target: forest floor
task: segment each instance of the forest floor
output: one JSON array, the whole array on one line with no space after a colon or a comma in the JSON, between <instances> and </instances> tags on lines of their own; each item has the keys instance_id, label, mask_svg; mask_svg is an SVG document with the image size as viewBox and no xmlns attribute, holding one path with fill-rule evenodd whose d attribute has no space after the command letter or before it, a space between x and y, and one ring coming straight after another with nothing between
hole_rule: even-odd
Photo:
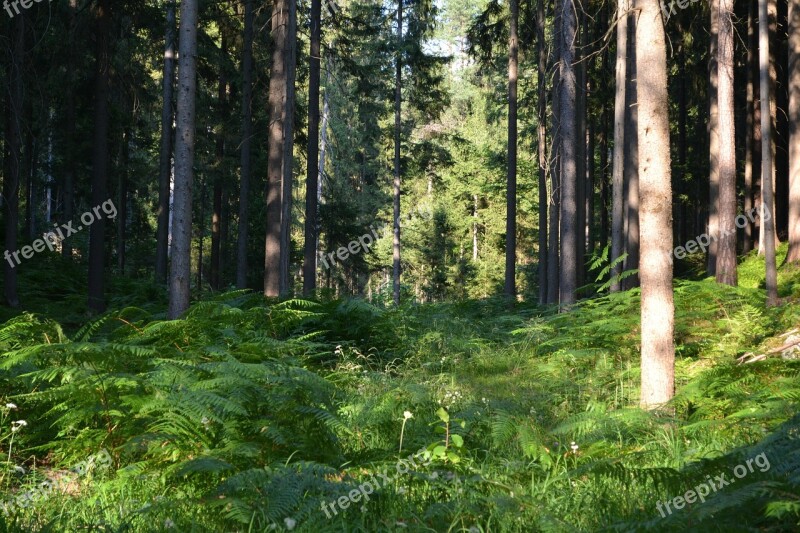
<instances>
[{"instance_id":1,"label":"forest floor","mask_svg":"<svg viewBox=\"0 0 800 533\"><path fill-rule=\"evenodd\" d=\"M21 276L21 289L32 312L0 317L0 378L0 531L509 531L792 531L800 525L800 359L791 348L746 365L736 361L745 354L763 354L788 341L800 323L800 271L781 269L781 308L764 308L763 261L751 255L740 264L740 288L723 287L702 279L676 282L677 394L669 412L657 414L639 411L638 290L586 300L568 314L524 304L511 312L498 300L383 308L358 300L265 302L258 293L234 292L212 296L194 305L184 321L165 321L163 292L156 286L121 278L112 283L111 312L98 319L86 320L83 290L56 257ZM38 288L62 286L56 293Z\"/></svg>"}]
</instances>

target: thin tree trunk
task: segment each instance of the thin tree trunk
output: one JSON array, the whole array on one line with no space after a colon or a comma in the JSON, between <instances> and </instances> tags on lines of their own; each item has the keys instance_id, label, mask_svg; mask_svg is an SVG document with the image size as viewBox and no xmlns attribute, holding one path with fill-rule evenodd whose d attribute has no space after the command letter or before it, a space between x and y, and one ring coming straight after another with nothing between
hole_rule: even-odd
<instances>
[{"instance_id":1,"label":"thin tree trunk","mask_svg":"<svg viewBox=\"0 0 800 533\"><path fill-rule=\"evenodd\" d=\"M560 141L561 151L560 155L561 175L561 214L560 235L561 239L560 272L560 286L559 297L561 309L566 308L575 302L576 297L578 260L577 253L577 207L576 189L578 177L577 172L577 162L578 152L576 148L577 135L576 126L576 78L574 64L574 53L577 30L576 11L574 0L563 0L561 5L560 20L561 24L557 29L560 33L561 54L560 59Z\"/></svg>"},{"instance_id":2,"label":"thin tree trunk","mask_svg":"<svg viewBox=\"0 0 800 533\"><path fill-rule=\"evenodd\" d=\"M552 149L550 169L552 183L550 196L549 217L548 268L548 292L547 301L551 304L558 304L560 287L560 250L559 246L560 232L560 216L561 212L560 199L561 194L560 183L561 176L560 117L560 72L556 67L553 77L552 102ZM554 55L556 63L560 61L561 54L560 49L562 45L560 27L561 0L555 0L554 13Z\"/></svg>"},{"instance_id":3,"label":"thin tree trunk","mask_svg":"<svg viewBox=\"0 0 800 533\"><path fill-rule=\"evenodd\" d=\"M719 26L717 50L718 85L717 96L718 113L719 157L718 165L719 195L718 213L719 221L719 236L715 270L717 283L737 286L737 266L736 249L737 235L735 221L737 212L736 191L736 167L734 105L734 45L733 0L718 0L719 13L717 17Z\"/></svg>"},{"instance_id":4,"label":"thin tree trunk","mask_svg":"<svg viewBox=\"0 0 800 533\"><path fill-rule=\"evenodd\" d=\"M7 108L4 162L3 196L5 200L3 206L5 231L4 270L4 294L7 305L13 308L19 307L17 274L18 258L10 255L17 252L18 239L19 187L22 169L22 122L24 81L23 76L25 17L19 16L11 20L11 46L9 47L8 72Z\"/></svg>"},{"instance_id":5,"label":"thin tree trunk","mask_svg":"<svg viewBox=\"0 0 800 533\"><path fill-rule=\"evenodd\" d=\"M91 201L92 207L99 206L108 199L107 184L109 161L109 149L108 142L110 122L110 79L111 57L111 20L109 0L99 0L96 10L97 30L97 41L94 104L94 126ZM105 312L104 287L105 240L105 217L98 217L90 227L89 258L88 307L95 312Z\"/></svg>"},{"instance_id":6,"label":"thin tree trunk","mask_svg":"<svg viewBox=\"0 0 800 533\"><path fill-rule=\"evenodd\" d=\"M181 5L177 102L172 225L172 254L170 268L170 296L168 318L177 319L188 309L190 300L192 209L193 166L194 162L195 132L197 28L198 20L198 0L183 0Z\"/></svg>"},{"instance_id":7,"label":"thin tree trunk","mask_svg":"<svg viewBox=\"0 0 800 533\"><path fill-rule=\"evenodd\" d=\"M228 83L226 74L224 69L225 59L228 53L227 36L223 33L221 41L218 85L217 90L218 122L219 128L216 138L215 148L216 170L214 176L211 233L211 258L210 285L213 290L218 291L221 286L221 265L222 259L221 238L221 225L223 190L223 181L226 170L224 166L225 156L225 127L228 111L227 101L228 97Z\"/></svg>"},{"instance_id":8,"label":"thin tree trunk","mask_svg":"<svg viewBox=\"0 0 800 533\"><path fill-rule=\"evenodd\" d=\"M249 218L248 213L251 174L252 104L253 51L252 53L254 17L253 0L244 0L244 27L242 61L242 130L241 153L241 179L240 184L237 253L236 284L239 289L247 288L247 246Z\"/></svg>"},{"instance_id":9,"label":"thin tree trunk","mask_svg":"<svg viewBox=\"0 0 800 533\"><path fill-rule=\"evenodd\" d=\"M748 253L753 249L754 231L754 226L748 216L752 211L754 204L754 185L757 179L759 164L757 157L757 145L760 141L756 136L758 125L758 119L756 115L757 87L756 77L757 64L756 11L757 7L754 2L750 2L748 6L747 39L746 80L746 121L745 144L744 195L744 211L747 220L744 228L743 243L743 252Z\"/></svg>"},{"instance_id":10,"label":"thin tree trunk","mask_svg":"<svg viewBox=\"0 0 800 533\"><path fill-rule=\"evenodd\" d=\"M286 47L286 95L284 113L283 159L281 193L280 253L279 290L281 296L288 296L291 290L290 264L293 192L294 134L295 90L297 40L296 35L296 0L289 0L288 11L288 31Z\"/></svg>"},{"instance_id":11,"label":"thin tree trunk","mask_svg":"<svg viewBox=\"0 0 800 533\"><path fill-rule=\"evenodd\" d=\"M66 82L68 87L66 101L65 119L66 153L72 153L75 147L76 132L75 94L76 90L75 71L74 66L76 51L76 43L71 41L67 55ZM63 215L66 222L72 221L74 214L74 187L76 172L76 166L75 157L68 156L65 165L63 200L64 208ZM70 35L71 39L75 38L77 30L77 0L70 0L69 4L70 26ZM62 257L71 260L72 256L71 239L62 239L61 244Z\"/></svg>"},{"instance_id":12,"label":"thin tree trunk","mask_svg":"<svg viewBox=\"0 0 800 533\"><path fill-rule=\"evenodd\" d=\"M265 252L264 293L266 297L278 297L280 293L281 241L282 191L284 160L284 139L285 131L284 122L286 114L288 80L287 49L288 45L289 5L290 0L275 0L272 16L272 35L274 43L269 88L269 108L270 116L268 156L268 178L266 208L267 227L266 231Z\"/></svg>"},{"instance_id":13,"label":"thin tree trunk","mask_svg":"<svg viewBox=\"0 0 800 533\"><path fill-rule=\"evenodd\" d=\"M157 220L155 275L157 282L167 283L168 261L169 209L170 183L172 165L173 131L173 100L175 69L175 28L176 18L174 2L167 2L164 63L162 86L162 101L160 158L159 165L159 190Z\"/></svg>"},{"instance_id":14,"label":"thin tree trunk","mask_svg":"<svg viewBox=\"0 0 800 533\"><path fill-rule=\"evenodd\" d=\"M637 46L636 42L637 34L637 14L629 15L628 25L627 56L628 65L627 69L626 102L627 113L625 119L624 170L625 190L627 194L625 209L625 247L627 255L624 265L626 271L637 270L639 266L640 240L639 205L640 201L639 190L639 164L638 121ZM638 286L639 275L632 275L623 280L622 285L625 290Z\"/></svg>"},{"instance_id":15,"label":"thin tree trunk","mask_svg":"<svg viewBox=\"0 0 800 533\"><path fill-rule=\"evenodd\" d=\"M719 121L720 117L719 100L719 68L718 59L720 16L720 0L710 0L710 32L709 77L709 117L708 124L709 146L709 196L708 235L712 236L711 242L708 247L707 264L707 273L712 276L716 274L718 245L716 239L720 235L719 228L720 147L720 128Z\"/></svg>"},{"instance_id":16,"label":"thin tree trunk","mask_svg":"<svg viewBox=\"0 0 800 533\"><path fill-rule=\"evenodd\" d=\"M129 154L130 132L130 128L126 127L123 132L123 136L121 150L119 178L118 203L118 215L116 220L117 228L117 269L120 275L124 275L125 271L126 255L126 239L127 237L126 226L128 215L128 189L129 173L128 169L130 159Z\"/></svg>"},{"instance_id":17,"label":"thin tree trunk","mask_svg":"<svg viewBox=\"0 0 800 533\"><path fill-rule=\"evenodd\" d=\"M317 242L319 229L317 196L319 179L319 132L320 112L319 95L320 91L321 17L321 0L311 0L311 9L310 18L311 32L309 62L309 94L307 164L304 256L303 271L303 292L305 296L310 296L316 289Z\"/></svg>"},{"instance_id":18,"label":"thin tree trunk","mask_svg":"<svg viewBox=\"0 0 800 533\"><path fill-rule=\"evenodd\" d=\"M770 73L768 0L759 0L759 54L760 76L761 112L762 162L762 196L761 223L764 235L763 244L765 252L766 266L766 276L767 306L774 306L778 305L777 288L777 272L775 252L775 228L773 182L774 167L773 163L772 136L770 101Z\"/></svg>"},{"instance_id":19,"label":"thin tree trunk","mask_svg":"<svg viewBox=\"0 0 800 533\"><path fill-rule=\"evenodd\" d=\"M638 135L641 151L640 181L641 247L641 406L646 409L658 408L674 396L674 311L671 250L672 251L670 143L666 48L664 29L658 0L636 0L636 7L640 9L637 27L636 49L638 100Z\"/></svg>"},{"instance_id":20,"label":"thin tree trunk","mask_svg":"<svg viewBox=\"0 0 800 533\"><path fill-rule=\"evenodd\" d=\"M510 14L508 76L508 128L507 149L508 153L507 170L506 211L506 239L505 262L505 296L510 299L516 298L516 285L515 281L516 269L516 192L517 170L517 80L518 58L518 41L517 28L519 14L517 0L509 0Z\"/></svg>"},{"instance_id":21,"label":"thin tree trunk","mask_svg":"<svg viewBox=\"0 0 800 533\"><path fill-rule=\"evenodd\" d=\"M578 20L576 28L575 52L576 101L575 107L576 115L575 121L576 139L575 151L576 157L576 185L575 189L576 221L576 289L584 284L584 269L587 233L586 205L587 191L587 166L586 162L587 152L586 143L587 139L586 100L587 96L586 73L586 62L583 52L583 48L586 42L585 11L579 2L576 7L579 11Z\"/></svg>"},{"instance_id":22,"label":"thin tree trunk","mask_svg":"<svg viewBox=\"0 0 800 533\"><path fill-rule=\"evenodd\" d=\"M400 301L401 252L400 245L400 219L401 169L400 153L401 133L401 98L402 76L402 46L403 0L398 0L397 17L397 39L395 85L395 100L394 105L395 113L394 136L394 170L393 193L393 300L395 305L399 305Z\"/></svg>"},{"instance_id":23,"label":"thin tree trunk","mask_svg":"<svg viewBox=\"0 0 800 533\"><path fill-rule=\"evenodd\" d=\"M795 262L800 261L800 0L789 0L788 20L789 24L789 63L788 67L789 91L789 126L790 130L789 151L789 163L790 167L789 176L789 210L788 217L789 249L786 262Z\"/></svg>"},{"instance_id":24,"label":"thin tree trunk","mask_svg":"<svg viewBox=\"0 0 800 533\"><path fill-rule=\"evenodd\" d=\"M614 150L613 156L612 187L612 246L610 259L614 265L611 270L612 282L610 288L611 293L621 291L621 284L619 277L622 272L622 263L619 259L623 256L624 238L624 174L625 130L627 112L626 103L627 58L628 14L629 0L618 0L616 32L617 40L615 86Z\"/></svg>"},{"instance_id":25,"label":"thin tree trunk","mask_svg":"<svg viewBox=\"0 0 800 533\"><path fill-rule=\"evenodd\" d=\"M547 166L546 153L546 128L547 112L546 81L547 55L545 37L545 26L546 22L544 4L544 0L537 0L537 44L538 66L537 76L538 92L537 114L538 166L538 195L539 199L538 230L538 258L539 304L547 304L547 299L548 225L547 221L548 205L546 170Z\"/></svg>"}]
</instances>

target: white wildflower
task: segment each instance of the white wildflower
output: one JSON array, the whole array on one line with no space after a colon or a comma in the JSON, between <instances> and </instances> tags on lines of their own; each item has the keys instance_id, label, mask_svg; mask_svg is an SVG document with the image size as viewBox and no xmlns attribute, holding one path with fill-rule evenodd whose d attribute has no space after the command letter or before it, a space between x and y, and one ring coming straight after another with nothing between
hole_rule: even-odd
<instances>
[{"instance_id":1,"label":"white wildflower","mask_svg":"<svg viewBox=\"0 0 800 533\"><path fill-rule=\"evenodd\" d=\"M297 521L289 517L286 517L284 520L287 530L293 530L296 525Z\"/></svg>"},{"instance_id":2,"label":"white wildflower","mask_svg":"<svg viewBox=\"0 0 800 533\"><path fill-rule=\"evenodd\" d=\"M14 410L17 409L17 405L13 403L9 402L4 406L8 409Z\"/></svg>"},{"instance_id":3,"label":"white wildflower","mask_svg":"<svg viewBox=\"0 0 800 533\"><path fill-rule=\"evenodd\" d=\"M405 420L407 420L413 417L413 415L410 411L406 410L403 414Z\"/></svg>"},{"instance_id":4,"label":"white wildflower","mask_svg":"<svg viewBox=\"0 0 800 533\"><path fill-rule=\"evenodd\" d=\"M574 454L575 453L576 453L579 448L579 447L573 440L571 443L571 448Z\"/></svg>"}]
</instances>

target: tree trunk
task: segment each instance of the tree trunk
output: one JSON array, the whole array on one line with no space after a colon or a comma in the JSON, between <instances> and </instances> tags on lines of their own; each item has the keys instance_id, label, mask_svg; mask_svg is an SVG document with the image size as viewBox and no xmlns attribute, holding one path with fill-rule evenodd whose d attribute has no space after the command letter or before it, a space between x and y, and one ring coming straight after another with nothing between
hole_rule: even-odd
<instances>
[{"instance_id":1,"label":"tree trunk","mask_svg":"<svg viewBox=\"0 0 800 533\"><path fill-rule=\"evenodd\" d=\"M278 297L280 293L281 239L282 194L284 150L284 122L286 114L288 79L287 51L288 44L289 4L291 0L275 0L272 16L272 27L273 49L269 88L269 114L268 179L266 205L266 223L264 293L266 297Z\"/></svg>"},{"instance_id":2,"label":"tree trunk","mask_svg":"<svg viewBox=\"0 0 800 533\"><path fill-rule=\"evenodd\" d=\"M92 207L99 206L108 199L107 186L109 159L109 148L108 143L110 120L110 79L111 57L111 20L109 0L99 0L96 8L97 38L94 104L94 136L93 141L91 203ZM104 312L106 306L104 298L105 217L98 217L90 226L89 258L88 307L95 312Z\"/></svg>"},{"instance_id":3,"label":"tree trunk","mask_svg":"<svg viewBox=\"0 0 800 533\"><path fill-rule=\"evenodd\" d=\"M560 23L557 29L560 34L560 114L559 121L560 125L561 205L560 239L561 243L560 268L560 288L559 295L560 305L563 310L575 302L577 283L577 200L576 196L577 174L576 87L576 79L574 63L575 42L577 32L576 9L574 0L563 0L561 4Z\"/></svg>"},{"instance_id":4,"label":"tree trunk","mask_svg":"<svg viewBox=\"0 0 800 533\"><path fill-rule=\"evenodd\" d=\"M640 239L639 205L640 201L639 190L639 172L638 109L637 57L636 32L637 18L636 14L631 14L628 21L627 60L626 106L627 112L625 120L624 170L625 190L627 194L625 206L625 247L627 256L623 266L626 271L639 269ZM638 286L639 275L632 275L623 280L622 285L625 290Z\"/></svg>"},{"instance_id":5,"label":"tree trunk","mask_svg":"<svg viewBox=\"0 0 800 533\"><path fill-rule=\"evenodd\" d=\"M19 254L15 257L10 254L17 252L18 240L19 190L22 156L22 129L23 95L24 84L23 77L24 41L26 16L17 16L10 22L11 29L7 76L8 84L6 125L3 182L3 207L5 232L4 269L4 294L7 305L13 308L19 307L17 272L16 268L19 264Z\"/></svg>"},{"instance_id":6,"label":"tree trunk","mask_svg":"<svg viewBox=\"0 0 800 533\"><path fill-rule=\"evenodd\" d=\"M228 53L227 37L222 29L223 34L221 40L218 87L217 86L218 124L219 129L217 133L215 146L216 170L214 177L211 232L211 248L210 283L212 289L216 291L220 290L221 284L221 265L222 259L221 238L221 225L223 190L223 183L226 170L224 166L225 158L225 126L228 114L227 100L228 96L228 83L226 74L224 69L225 59Z\"/></svg>"},{"instance_id":7,"label":"tree trunk","mask_svg":"<svg viewBox=\"0 0 800 533\"><path fill-rule=\"evenodd\" d=\"M669 113L665 33L658 0L636 0L636 7L640 9L637 25L636 44L638 111L638 134L641 158L640 174L641 256L641 406L646 409L658 408L674 396L674 308L672 278L672 229Z\"/></svg>"},{"instance_id":8,"label":"tree trunk","mask_svg":"<svg viewBox=\"0 0 800 533\"><path fill-rule=\"evenodd\" d=\"M311 30L309 65L309 95L307 164L305 230L303 276L303 292L305 296L310 296L316 290L316 272L317 258L316 251L319 228L317 195L319 182L319 133L320 111L319 95L320 91L321 17L321 0L311 0L310 26Z\"/></svg>"},{"instance_id":9,"label":"tree trunk","mask_svg":"<svg viewBox=\"0 0 800 533\"><path fill-rule=\"evenodd\" d=\"M516 269L516 192L517 170L517 81L518 59L518 41L517 28L519 14L517 0L509 0L510 18L508 72L508 126L507 149L508 153L507 170L506 213L505 284L504 288L505 296L512 301L516 295L516 285L515 281Z\"/></svg>"},{"instance_id":10,"label":"tree trunk","mask_svg":"<svg viewBox=\"0 0 800 533\"><path fill-rule=\"evenodd\" d=\"M131 131L130 133L130 127L126 127L123 132L120 161L118 200L118 215L116 220L117 228L117 269L120 275L124 275L125 271L126 255L126 239L127 237L126 226L128 215L128 191L130 152L129 147Z\"/></svg>"},{"instance_id":11,"label":"tree trunk","mask_svg":"<svg viewBox=\"0 0 800 533\"><path fill-rule=\"evenodd\" d=\"M587 182L586 171L587 167L586 160L587 153L586 116L586 60L583 54L583 47L586 41L585 20L585 11L579 7L580 11L579 18L576 28L575 51L575 76L576 80L575 127L576 182L575 187L576 221L576 289L584 284L584 268L586 248L586 237L587 223L586 214Z\"/></svg>"},{"instance_id":12,"label":"tree trunk","mask_svg":"<svg viewBox=\"0 0 800 533\"><path fill-rule=\"evenodd\" d=\"M778 305L777 294L777 272L775 252L775 228L773 182L774 167L773 162L771 117L770 106L770 73L768 0L759 0L759 54L760 76L761 112L762 164L762 197L761 222L764 237L763 241L766 263L766 276L767 306L774 306Z\"/></svg>"},{"instance_id":13,"label":"tree trunk","mask_svg":"<svg viewBox=\"0 0 800 533\"><path fill-rule=\"evenodd\" d=\"M170 280L169 319L177 319L188 309L190 298L193 169L195 141L196 69L198 10L198 0L183 0L181 5L177 104L172 225L172 253L170 269Z\"/></svg>"},{"instance_id":14,"label":"tree trunk","mask_svg":"<svg viewBox=\"0 0 800 533\"><path fill-rule=\"evenodd\" d=\"M253 0L244 0L244 27L242 61L242 130L241 153L241 174L239 204L239 213L237 247L237 258L236 281L237 288L243 289L247 287L247 247L249 216L248 211L250 189L251 169L252 107L253 63L253 54L252 50L254 18Z\"/></svg>"},{"instance_id":15,"label":"tree trunk","mask_svg":"<svg viewBox=\"0 0 800 533\"><path fill-rule=\"evenodd\" d=\"M167 6L164 62L162 86L162 101L160 158L159 167L159 189L157 220L155 273L157 282L167 283L168 259L169 213L170 180L172 167L173 121L173 100L175 69L175 24L176 20L175 3L168 1Z\"/></svg>"},{"instance_id":16,"label":"tree trunk","mask_svg":"<svg viewBox=\"0 0 800 533\"><path fill-rule=\"evenodd\" d=\"M760 174L760 117L757 104L758 92L757 75L758 71L757 50L758 42L756 34L757 5L750 1L748 9L748 27L746 70L746 116L744 185L744 210L747 220L744 228L743 245L743 252L748 253L753 249L754 235L754 225L749 218L754 206L754 186L758 182Z\"/></svg>"},{"instance_id":17,"label":"tree trunk","mask_svg":"<svg viewBox=\"0 0 800 533\"><path fill-rule=\"evenodd\" d=\"M538 260L539 304L547 304L547 294L548 226L547 222L548 202L546 171L547 166L546 155L546 131L547 109L546 87L547 65L547 44L545 40L545 26L546 22L544 4L544 0L537 0L537 44L538 66L537 74L538 94L537 110L538 170L538 198L539 202L538 223Z\"/></svg>"},{"instance_id":18,"label":"tree trunk","mask_svg":"<svg viewBox=\"0 0 800 533\"><path fill-rule=\"evenodd\" d=\"M67 56L66 81L68 89L67 91L65 116L66 152L72 153L76 145L76 123L75 104L76 80L74 64L76 55L75 44L71 42ZM72 221L74 214L74 185L77 172L75 157L66 157L65 168L63 198L63 217L66 222ZM69 4L70 24L70 35L75 37L77 26L77 0L70 0ZM62 257L71 260L72 256L72 248L70 239L62 239L61 244Z\"/></svg>"},{"instance_id":19,"label":"tree trunk","mask_svg":"<svg viewBox=\"0 0 800 533\"><path fill-rule=\"evenodd\" d=\"M297 35L296 28L296 0L288 0L288 32L286 46L286 95L284 113L283 157L282 166L281 202L279 291L281 296L288 296L291 291L290 262L291 250L292 207L293 199L293 170L295 91Z\"/></svg>"},{"instance_id":20,"label":"tree trunk","mask_svg":"<svg viewBox=\"0 0 800 533\"><path fill-rule=\"evenodd\" d=\"M789 0L789 63L788 67L789 91L789 126L790 130L789 151L789 160L790 170L788 227L789 235L789 249L786 262L795 262L800 261L800 0Z\"/></svg>"},{"instance_id":21,"label":"tree trunk","mask_svg":"<svg viewBox=\"0 0 800 533\"><path fill-rule=\"evenodd\" d=\"M708 235L712 237L708 247L707 266L707 273L711 276L716 275L718 245L716 239L720 235L719 230L720 146L720 128L719 121L720 117L719 100L719 54L720 0L710 0L710 42L709 65L709 117L708 124L709 146L709 194Z\"/></svg>"},{"instance_id":22,"label":"tree trunk","mask_svg":"<svg viewBox=\"0 0 800 533\"><path fill-rule=\"evenodd\" d=\"M629 0L618 0L616 32L617 41L616 58L615 91L614 145L612 179L612 246L610 259L614 265L611 270L612 282L610 288L611 293L621 291L621 283L618 278L622 273L622 263L619 259L623 256L624 238L624 175L625 127L628 110L626 106L627 57L628 15Z\"/></svg>"},{"instance_id":23,"label":"tree trunk","mask_svg":"<svg viewBox=\"0 0 800 533\"><path fill-rule=\"evenodd\" d=\"M737 285L737 263L736 250L737 234L735 220L737 214L736 183L736 168L734 106L734 45L733 0L716 0L719 11L717 16L718 22L717 64L718 74L717 100L718 118L717 122L719 150L718 167L719 192L718 201L718 244L715 269L717 282L733 286Z\"/></svg>"},{"instance_id":24,"label":"tree trunk","mask_svg":"<svg viewBox=\"0 0 800 533\"><path fill-rule=\"evenodd\" d=\"M400 147L401 139L401 99L402 77L402 46L403 0L398 0L397 17L397 39L395 85L395 98L394 107L395 113L394 136L394 170L393 193L393 303L399 306L400 300L401 251L400 246L400 214L401 174Z\"/></svg>"},{"instance_id":25,"label":"tree trunk","mask_svg":"<svg viewBox=\"0 0 800 533\"><path fill-rule=\"evenodd\" d=\"M551 304L558 304L560 288L560 249L559 245L560 233L560 216L561 212L560 199L561 194L560 185L561 152L560 141L561 132L560 127L560 73L557 67L553 74L552 103L552 142L550 171L551 175L551 186L549 212L548 272L548 292L547 301ZM561 0L554 0L554 28L553 43L555 62L560 61L561 36L560 27Z\"/></svg>"}]
</instances>

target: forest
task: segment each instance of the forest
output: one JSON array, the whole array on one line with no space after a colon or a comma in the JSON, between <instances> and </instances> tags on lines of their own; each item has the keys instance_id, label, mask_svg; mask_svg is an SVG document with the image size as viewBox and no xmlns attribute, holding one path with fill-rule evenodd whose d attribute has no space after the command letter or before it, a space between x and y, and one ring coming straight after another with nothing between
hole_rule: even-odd
<instances>
[{"instance_id":1,"label":"forest","mask_svg":"<svg viewBox=\"0 0 800 533\"><path fill-rule=\"evenodd\" d=\"M0 38L2 296L0 300L0 532L373 532L800 531L800 0L2 0Z\"/></svg>"}]
</instances>

